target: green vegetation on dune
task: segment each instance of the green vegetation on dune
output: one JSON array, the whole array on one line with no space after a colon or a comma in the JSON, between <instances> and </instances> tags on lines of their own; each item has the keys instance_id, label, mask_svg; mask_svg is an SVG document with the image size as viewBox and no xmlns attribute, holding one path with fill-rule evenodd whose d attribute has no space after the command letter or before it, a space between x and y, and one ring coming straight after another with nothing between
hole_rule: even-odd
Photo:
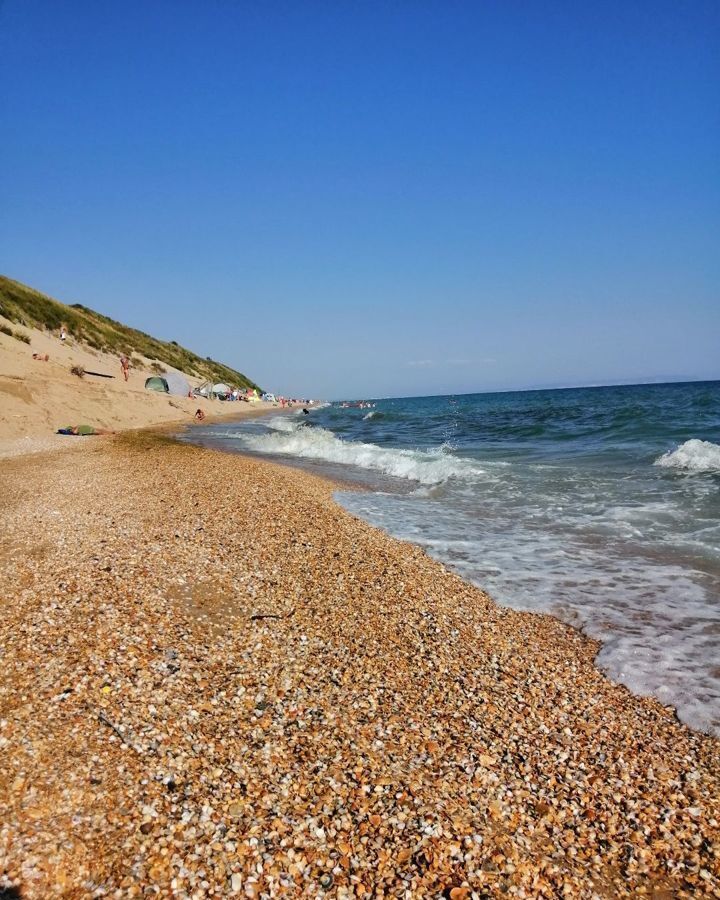
<instances>
[{"instance_id":1,"label":"green vegetation on dune","mask_svg":"<svg viewBox=\"0 0 720 900\"><path fill-rule=\"evenodd\" d=\"M131 355L137 353L153 361L151 368L158 373L165 365L173 367L191 376L214 381L220 381L243 388L260 388L240 372L209 358L203 358L173 342L162 341L111 319L80 304L66 305L7 277L0 275L0 315L11 321L28 327L58 331L62 325L67 327L69 335L75 340L103 352Z\"/></svg>"},{"instance_id":2,"label":"green vegetation on dune","mask_svg":"<svg viewBox=\"0 0 720 900\"><path fill-rule=\"evenodd\" d=\"M27 344L30 344L31 340L28 336L21 333L13 330L7 326L3 325L0 325L0 333L3 333Z\"/></svg>"}]
</instances>

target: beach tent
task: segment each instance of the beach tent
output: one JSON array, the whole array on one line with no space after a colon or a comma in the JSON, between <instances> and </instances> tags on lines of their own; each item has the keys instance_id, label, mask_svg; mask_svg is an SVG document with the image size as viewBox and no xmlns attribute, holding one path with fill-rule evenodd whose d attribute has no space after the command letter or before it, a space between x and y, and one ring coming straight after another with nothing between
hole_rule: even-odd
<instances>
[{"instance_id":1,"label":"beach tent","mask_svg":"<svg viewBox=\"0 0 720 900\"><path fill-rule=\"evenodd\" d=\"M178 373L169 372L162 376L153 376L146 379L145 388L149 390L163 392L175 395L187 397L191 390L190 384L183 376Z\"/></svg>"},{"instance_id":2,"label":"beach tent","mask_svg":"<svg viewBox=\"0 0 720 900\"><path fill-rule=\"evenodd\" d=\"M194 389L193 393L197 396L197 395L208 398L212 395L213 387L212 382L207 381L204 382Z\"/></svg>"},{"instance_id":3,"label":"beach tent","mask_svg":"<svg viewBox=\"0 0 720 900\"><path fill-rule=\"evenodd\" d=\"M213 386L213 393L218 394L223 394L223 395L231 393L231 388L227 385L223 383L218 383Z\"/></svg>"}]
</instances>

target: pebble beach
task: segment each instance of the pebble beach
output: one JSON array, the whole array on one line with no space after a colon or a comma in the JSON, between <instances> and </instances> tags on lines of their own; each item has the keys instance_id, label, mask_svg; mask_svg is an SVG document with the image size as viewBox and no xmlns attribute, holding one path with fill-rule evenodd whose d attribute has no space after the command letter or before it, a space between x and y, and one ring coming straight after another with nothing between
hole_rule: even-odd
<instances>
[{"instance_id":1,"label":"pebble beach","mask_svg":"<svg viewBox=\"0 0 720 900\"><path fill-rule=\"evenodd\" d=\"M2 503L0 658L0 896L31 898L158 897L655 897L720 896L720 743L679 723L673 710L610 682L593 664L599 645L551 617L507 610L415 547L392 539L342 510L333 499L334 484L297 470L190 446L151 433L89 439L74 450L5 459L0 476Z\"/></svg>"}]
</instances>

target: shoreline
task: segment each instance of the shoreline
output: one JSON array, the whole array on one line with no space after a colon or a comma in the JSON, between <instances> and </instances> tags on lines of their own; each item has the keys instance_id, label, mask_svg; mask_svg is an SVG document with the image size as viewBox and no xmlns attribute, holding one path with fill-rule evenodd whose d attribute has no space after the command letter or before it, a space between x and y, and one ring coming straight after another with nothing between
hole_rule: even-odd
<instances>
[{"instance_id":1,"label":"shoreline","mask_svg":"<svg viewBox=\"0 0 720 900\"><path fill-rule=\"evenodd\" d=\"M91 442L106 441L113 435L99 435L82 437L62 435L51 433L42 435L32 434L11 438L0 438L0 459L14 458L50 452L60 452L85 446L89 438ZM272 413L282 414L285 410L262 403L247 404L239 402L226 404L230 406L244 406L249 408L232 410L224 414L207 413L203 424L229 423L248 418L255 418ZM199 424L185 416L157 421L148 421L133 427L124 428L117 431L115 435L121 435L146 432L168 435L175 435L181 430L188 430Z\"/></svg>"},{"instance_id":2,"label":"shoreline","mask_svg":"<svg viewBox=\"0 0 720 900\"><path fill-rule=\"evenodd\" d=\"M82 467L65 454L8 459L2 474L4 496L2 657L9 676L0 688L0 742L8 765L0 778L0 841L7 879L27 896L92 896L90 885L127 894L148 883L179 897L216 887L219 893L352 896L450 893L457 898L522 888L528 896L631 896L641 889L710 894L720 886L711 844L718 836L718 741L683 726L668 709L609 681L593 664L599 644L548 615L513 612L423 553L348 514L331 498L338 485L292 468L235 453L238 464L228 473L225 454L148 434L131 434L90 444Z\"/></svg>"},{"instance_id":3,"label":"shoreline","mask_svg":"<svg viewBox=\"0 0 720 900\"><path fill-rule=\"evenodd\" d=\"M569 628L593 647L593 664L600 674L614 685L625 688L633 697L642 697L656 702L664 709L673 715L679 725L712 740L717 740L720 754L720 738L706 730L688 725L679 715L677 709L673 704L665 703L651 693L643 694L635 692L621 681L615 679L598 664L597 660L604 646L604 641L587 633L584 627L565 620L551 612L540 610L523 610L501 602L493 597L483 585L466 577L450 563L432 555L421 544L411 540L397 537L390 532L366 519L346 509L339 501L335 500L339 507L350 516L379 531L398 543L411 545L461 579L465 584L478 590L485 595L499 608L531 615L546 616ZM333 494L342 492L361 493L374 491L365 482L349 479L343 481L331 474L320 471L321 465L314 466L306 465L307 461L300 458L296 462L258 453L252 453L241 450L226 450L219 446L205 445L188 441L190 445L233 456L239 456L250 461L257 460L311 476L326 482L333 486ZM161 433L159 428L151 430Z\"/></svg>"},{"instance_id":4,"label":"shoreline","mask_svg":"<svg viewBox=\"0 0 720 900\"><path fill-rule=\"evenodd\" d=\"M588 634L585 626L561 617L552 611L539 609L525 609L496 599L482 583L471 579L458 568L438 555L434 555L425 548L421 541L401 537L346 507L340 500L335 500L344 510L372 527L377 528L393 539L411 544L447 568L468 584L487 594L494 603L504 609L526 612L533 615L546 615L571 628L595 647L594 666L612 683L626 687L633 696L644 697L655 700L674 715L679 724L707 737L720 740L720 734L714 733L711 727L706 728L688 723L680 714L675 704L661 699L651 692L640 692L627 685L622 678L616 677L598 661L606 644L605 639ZM250 460L254 459L317 477L334 485L334 493L372 493L375 489L356 475L344 479L338 474L323 470L330 464L324 460L307 459L299 456L294 458L278 457L269 453L253 452L235 448L227 448L222 444L205 443L189 441L192 445L209 449L233 456L240 456Z\"/></svg>"}]
</instances>

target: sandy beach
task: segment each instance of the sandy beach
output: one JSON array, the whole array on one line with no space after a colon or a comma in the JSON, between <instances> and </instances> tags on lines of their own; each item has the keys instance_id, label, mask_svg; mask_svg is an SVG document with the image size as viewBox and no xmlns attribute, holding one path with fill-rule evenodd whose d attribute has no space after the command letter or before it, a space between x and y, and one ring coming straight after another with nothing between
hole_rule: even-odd
<instances>
[{"instance_id":1,"label":"sandy beach","mask_svg":"<svg viewBox=\"0 0 720 900\"><path fill-rule=\"evenodd\" d=\"M47 2L0 1L0 79L4 111L0 295L0 900L720 900L720 385L717 192L720 2L611 3Z\"/></svg>"},{"instance_id":2,"label":"sandy beach","mask_svg":"<svg viewBox=\"0 0 720 900\"><path fill-rule=\"evenodd\" d=\"M389 897L689 897L720 892L718 742L679 724L672 711L609 682L593 665L597 645L550 617L508 611L412 546L391 539L341 510L332 499L333 485L300 472L144 435L78 441L77 452L16 457L3 463L0 726L0 854L5 895L31 898L112 896Z\"/></svg>"},{"instance_id":3,"label":"sandy beach","mask_svg":"<svg viewBox=\"0 0 720 900\"><path fill-rule=\"evenodd\" d=\"M145 390L145 379L154 374L150 360L141 359L142 368L131 368L128 382L123 381L119 356L94 350L70 337L63 343L55 333L19 326L0 317L0 321L31 340L28 345L0 331L0 458L67 447L78 442L55 434L58 428L71 424L85 423L104 429L123 431L164 424L190 424L197 409L202 408L208 419L237 418L266 412L273 407L261 403L229 402L176 396ZM71 373L73 366L113 377L101 377L88 374L81 378ZM50 360L33 359L33 353ZM189 379L194 387L199 379Z\"/></svg>"}]
</instances>

